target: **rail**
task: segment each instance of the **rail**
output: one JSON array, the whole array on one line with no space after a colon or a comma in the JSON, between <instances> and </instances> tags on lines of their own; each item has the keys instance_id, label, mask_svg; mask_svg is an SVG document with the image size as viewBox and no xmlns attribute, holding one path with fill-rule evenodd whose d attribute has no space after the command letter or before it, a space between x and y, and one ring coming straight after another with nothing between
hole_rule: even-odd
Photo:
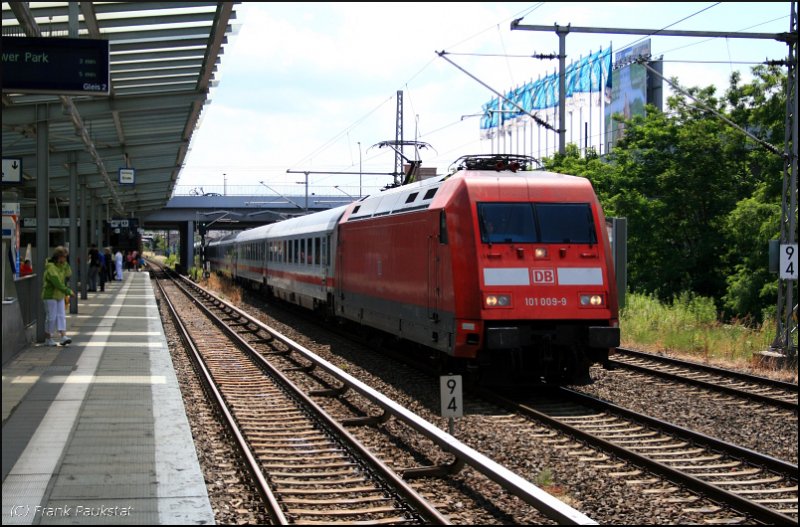
<instances>
[{"instance_id":1,"label":"rail","mask_svg":"<svg viewBox=\"0 0 800 527\"><path fill-rule=\"evenodd\" d=\"M798 394L798 384L772 379L742 372L734 371L696 362L679 359L672 357L663 356L628 348L618 347L615 351L624 354L649 360L653 360L682 367L699 370L715 374L722 375L738 379L744 381L767 385L773 387L793 391Z\"/></svg>"},{"instance_id":2,"label":"rail","mask_svg":"<svg viewBox=\"0 0 800 527\"><path fill-rule=\"evenodd\" d=\"M275 524L286 525L288 521L280 507L248 443L240 431L235 419L228 408L223 396L217 388L210 373L204 363L199 350L190 336L190 332L185 326L179 316L177 310L160 282L155 279L155 283L158 288L182 340L189 350L193 362L200 371L198 377L215 403L218 411L224 420L251 474L257 483L257 487L271 519Z\"/></svg>"},{"instance_id":3,"label":"rail","mask_svg":"<svg viewBox=\"0 0 800 527\"><path fill-rule=\"evenodd\" d=\"M517 403L500 394L480 389L480 395L490 401L503 407L513 409L556 428L582 441L588 442L661 476L678 483L686 488L710 497L739 511L751 515L759 521L780 524L797 524L796 520L764 505L673 467L664 462L654 460L647 455L640 454L610 439L604 439L599 436L525 404ZM643 424L648 427L676 437L684 438L711 450L723 453L732 457L776 473L789 479L796 478L797 466L684 428L625 409L605 401L561 387L560 394L588 407L610 412Z\"/></svg>"},{"instance_id":4,"label":"rail","mask_svg":"<svg viewBox=\"0 0 800 527\"><path fill-rule=\"evenodd\" d=\"M698 363L672 358L624 348L618 348L609 358L614 367L618 367L671 380L675 380L705 389L751 400L763 404L795 411L798 409L798 385L772 379ZM719 378L715 380L710 380L699 375L713 375ZM648 361L643 363L635 361Z\"/></svg>"},{"instance_id":5,"label":"rail","mask_svg":"<svg viewBox=\"0 0 800 527\"><path fill-rule=\"evenodd\" d=\"M467 464L522 500L536 508L548 517L561 524L595 525L597 522L549 494L513 472L459 441L449 434L439 429L429 422L318 356L298 343L282 335L262 322L242 312L234 306L210 292L200 288L204 293L229 309L234 310L250 323L259 327L287 346L295 350L330 375L343 384L331 392L342 393L348 389L354 390L383 410L386 417L394 417L432 441L442 450L455 456L456 460L450 467ZM186 278L180 277L194 287L199 287ZM435 470L440 467L426 467L422 470Z\"/></svg>"}]
</instances>

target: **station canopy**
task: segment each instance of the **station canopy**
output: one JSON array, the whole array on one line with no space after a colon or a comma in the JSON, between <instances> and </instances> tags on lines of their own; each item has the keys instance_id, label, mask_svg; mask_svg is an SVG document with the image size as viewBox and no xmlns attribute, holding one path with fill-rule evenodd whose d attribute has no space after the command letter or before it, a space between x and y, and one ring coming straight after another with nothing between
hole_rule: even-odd
<instances>
[{"instance_id":1,"label":"station canopy","mask_svg":"<svg viewBox=\"0 0 800 527\"><path fill-rule=\"evenodd\" d=\"M47 121L47 130L49 204L68 205L70 172L77 170L78 186L84 182L94 202L108 205L110 214L129 216L163 208L171 196L204 106L209 102L209 90L216 84L215 75L235 17L235 2L3 2L2 37L7 42L24 42L19 37L53 38L64 39L74 35L77 21L77 39L108 40L110 89L106 95L35 92L16 93L5 86L10 82L3 72L2 117L2 140L3 158L22 159L22 184L15 187L24 214L35 205L38 169L37 132L41 122ZM7 47L4 43L4 71Z\"/></svg>"}]
</instances>

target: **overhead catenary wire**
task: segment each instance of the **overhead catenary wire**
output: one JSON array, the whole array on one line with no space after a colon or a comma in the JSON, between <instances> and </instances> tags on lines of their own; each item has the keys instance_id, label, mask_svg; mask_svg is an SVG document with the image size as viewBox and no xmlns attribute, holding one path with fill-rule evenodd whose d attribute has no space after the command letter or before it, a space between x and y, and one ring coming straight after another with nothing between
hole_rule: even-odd
<instances>
[{"instance_id":1,"label":"overhead catenary wire","mask_svg":"<svg viewBox=\"0 0 800 527\"><path fill-rule=\"evenodd\" d=\"M703 40L680 46L662 52L658 55L662 55L683 49L684 49L709 42L715 40L716 37L712 37ZM744 32L760 26L766 25L786 18L785 16L781 17L775 18L768 21L743 28L738 30L738 32Z\"/></svg>"},{"instance_id":2,"label":"overhead catenary wire","mask_svg":"<svg viewBox=\"0 0 800 527\"><path fill-rule=\"evenodd\" d=\"M370 121L374 122L376 117L382 124L385 120L387 128L394 124L383 117L383 113L387 111L390 104L394 99L393 95L388 98L381 107L375 111L367 113L365 116L353 122L351 126L346 127L343 132L337 134L329 141L319 141L321 142L313 141L321 146L317 147L307 156L297 163L292 166L296 168L316 168L313 166L303 166L302 163L308 163L311 159L317 167L333 168L328 162L319 163L318 159L322 159L321 154L326 155L332 153L341 143L345 142L351 146L350 155L345 154L342 160L351 166L355 166L355 141L360 138L363 143L369 137L362 136L363 130L369 126ZM428 115L428 110L419 106L420 100L422 93L418 91L414 94L414 89L419 89L419 84L423 79L426 80L433 68L429 67L435 62L435 54L434 58L426 62L422 68L416 72L412 68L411 72L415 72L403 86L403 89L406 93L407 110L413 108L413 112L405 112L408 114L412 113L419 116L418 130L421 137L429 140L434 137L430 134L437 135L444 140L445 135L441 131L449 128L456 132L461 133L460 129L455 130L454 122L449 124L443 123L441 117L434 115ZM447 48L450 55L465 55L495 57L517 58L517 55L506 54L501 54L459 53L454 50ZM472 47L472 44L476 42L475 35L470 36L468 33L467 38L461 40L458 44L462 44L458 51L469 51L462 46L465 42L467 48ZM481 32L475 34L483 34L484 37L491 36L490 31L496 31L496 24L492 23L486 23L485 29ZM697 4L697 9L701 8L707 12L713 12L712 8L718 4L710 5L710 3L703 6ZM541 6L542 4L531 5L525 6L525 11L534 10ZM518 55L519 58L531 58L532 55ZM596 137L598 134L590 130L591 137ZM431 126L432 132L426 130L427 126ZM473 102L468 104L473 108L476 104ZM463 65L469 69L470 68L468 62ZM501 77L505 78L504 72L500 71ZM368 136L373 136L373 132L369 132ZM456 35L455 41L461 35ZM567 132L568 138L572 132ZM501 82L498 88L505 83ZM505 89L501 89L500 92L505 92ZM453 119L454 120L458 118L457 114ZM376 139L381 139L384 137L376 137ZM551 120L551 125L556 126ZM538 13L530 16L535 17ZM540 112L538 115L544 117ZM298 157L302 157L302 152ZM377 160L379 164L382 160ZM286 168L286 164L281 168ZM665 61L668 62L677 62L675 61ZM729 61L719 61L722 62L731 62ZM432 120L431 117L437 117ZM691 61L683 61L688 63ZM477 101L479 105L481 101ZM464 132L468 132L465 128ZM571 121L564 121L567 123Z\"/></svg>"},{"instance_id":3,"label":"overhead catenary wire","mask_svg":"<svg viewBox=\"0 0 800 527\"><path fill-rule=\"evenodd\" d=\"M311 153L307 155L292 165L292 166L296 166L309 159L314 157L317 154L321 152L340 138L348 133L359 124L365 120L394 98L394 96L392 96L383 101L372 110L357 120L352 124L340 132L328 141Z\"/></svg>"},{"instance_id":4,"label":"overhead catenary wire","mask_svg":"<svg viewBox=\"0 0 800 527\"><path fill-rule=\"evenodd\" d=\"M622 47L619 49L623 49L631 47L639 42L656 35L661 32L674 26L680 23L690 19L708 10L721 4L723 2L717 2L697 11L658 30L648 35L645 35Z\"/></svg>"},{"instance_id":5,"label":"overhead catenary wire","mask_svg":"<svg viewBox=\"0 0 800 527\"><path fill-rule=\"evenodd\" d=\"M697 64L730 64L753 65L758 65L760 64L767 65L771 62L767 60L759 61L742 61L720 60L669 60L659 59L660 62L667 63Z\"/></svg>"},{"instance_id":6,"label":"overhead catenary wire","mask_svg":"<svg viewBox=\"0 0 800 527\"><path fill-rule=\"evenodd\" d=\"M526 115L530 117L538 124L543 127L552 131L556 131L551 125L534 114L526 110L515 102L509 99L499 92L470 73L445 56L446 52L444 50L440 52L436 52L438 55L491 91L499 97L519 110Z\"/></svg>"},{"instance_id":7,"label":"overhead catenary wire","mask_svg":"<svg viewBox=\"0 0 800 527\"><path fill-rule=\"evenodd\" d=\"M522 16L526 16L543 6L546 2L538 2L533 5L516 13L516 14L486 28L448 47L451 48L458 46L480 35L496 28L499 29L500 25L508 20ZM406 81L403 85L407 92L410 82L412 81L434 63L435 58L433 58L422 67L419 71ZM452 125L448 125L439 128L435 131L439 131ZM430 133L425 134L420 131L420 138L426 135L430 135Z\"/></svg>"},{"instance_id":8,"label":"overhead catenary wire","mask_svg":"<svg viewBox=\"0 0 800 527\"><path fill-rule=\"evenodd\" d=\"M495 58L523 58L528 59L532 58L541 59L549 59L553 60L558 59L558 55L556 53L544 54L537 53L531 54L519 54L497 53L466 53L448 52L449 55L456 56L488 57Z\"/></svg>"},{"instance_id":9,"label":"overhead catenary wire","mask_svg":"<svg viewBox=\"0 0 800 527\"><path fill-rule=\"evenodd\" d=\"M382 107L394 99L395 95L393 94L374 109L337 134L325 143L309 154L292 164L293 167L298 166L322 152L356 127ZM465 43L488 31L493 30L503 23L513 18L517 18L526 16L543 6L546 2L537 2L513 15L478 32L450 46L452 48ZM409 84L426 70L437 60L433 58L424 65L405 82L403 84L407 92Z\"/></svg>"},{"instance_id":10,"label":"overhead catenary wire","mask_svg":"<svg viewBox=\"0 0 800 527\"><path fill-rule=\"evenodd\" d=\"M773 145L749 132L716 110L705 104L671 80L663 76L648 64L646 58L641 58L635 61L644 66L647 70L661 78L669 84L673 89L692 100L700 108L713 114L727 124L733 127L755 141L760 145L770 152L784 158L785 154Z\"/></svg>"}]
</instances>

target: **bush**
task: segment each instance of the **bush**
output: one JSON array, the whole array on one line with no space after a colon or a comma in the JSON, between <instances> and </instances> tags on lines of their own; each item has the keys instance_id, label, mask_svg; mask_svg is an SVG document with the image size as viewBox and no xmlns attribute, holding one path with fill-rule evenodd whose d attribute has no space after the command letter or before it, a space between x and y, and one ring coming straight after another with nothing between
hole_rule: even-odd
<instances>
[{"instance_id":1,"label":"bush","mask_svg":"<svg viewBox=\"0 0 800 527\"><path fill-rule=\"evenodd\" d=\"M193 266L189 270L189 275L191 279L195 282L199 282L203 275L203 272L201 268Z\"/></svg>"},{"instance_id":2,"label":"bush","mask_svg":"<svg viewBox=\"0 0 800 527\"><path fill-rule=\"evenodd\" d=\"M731 325L719 322L713 299L683 292L668 304L662 303L654 295L634 294L629 293L626 298L626 306L621 313L620 322L623 345L653 351L668 351L702 357L706 360L713 358L728 361L749 363L754 353L769 349L772 336L770 329L775 326L770 322L753 326L734 321Z\"/></svg>"}]
</instances>

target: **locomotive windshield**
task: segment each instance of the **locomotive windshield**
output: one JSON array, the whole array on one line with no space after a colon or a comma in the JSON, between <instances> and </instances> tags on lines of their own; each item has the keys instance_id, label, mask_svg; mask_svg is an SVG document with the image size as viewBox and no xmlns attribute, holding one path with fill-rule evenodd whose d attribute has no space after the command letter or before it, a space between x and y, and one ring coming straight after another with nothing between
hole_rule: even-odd
<instances>
[{"instance_id":1,"label":"locomotive windshield","mask_svg":"<svg viewBox=\"0 0 800 527\"><path fill-rule=\"evenodd\" d=\"M528 203L478 203L481 237L481 241L485 243L533 243L538 241L535 225L532 205Z\"/></svg>"},{"instance_id":2,"label":"locomotive windshield","mask_svg":"<svg viewBox=\"0 0 800 527\"><path fill-rule=\"evenodd\" d=\"M598 243L590 206L588 203L569 204L565 203L538 203L534 205L536 213L538 226L542 243L568 243L591 244Z\"/></svg>"},{"instance_id":3,"label":"locomotive windshield","mask_svg":"<svg viewBox=\"0 0 800 527\"><path fill-rule=\"evenodd\" d=\"M590 205L586 203L478 203L478 211L481 239L482 243L562 243L593 244L598 243Z\"/></svg>"}]
</instances>

